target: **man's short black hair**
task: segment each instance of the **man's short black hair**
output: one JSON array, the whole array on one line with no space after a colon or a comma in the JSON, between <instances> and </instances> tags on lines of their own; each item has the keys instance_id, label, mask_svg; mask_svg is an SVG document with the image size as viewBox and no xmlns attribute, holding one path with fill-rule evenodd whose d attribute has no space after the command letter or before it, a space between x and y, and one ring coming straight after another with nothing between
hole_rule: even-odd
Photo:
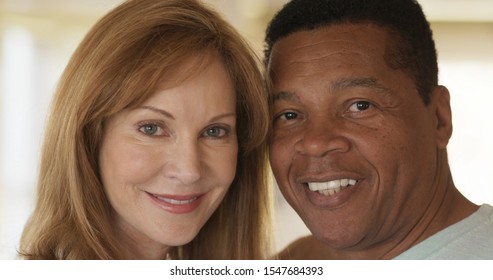
<instances>
[{"instance_id":1,"label":"man's short black hair","mask_svg":"<svg viewBox=\"0 0 493 280\"><path fill-rule=\"evenodd\" d=\"M279 40L293 33L300 31L316 29L320 27L338 24L370 22L386 28L394 42L394 46L390 52L386 54L387 64L394 69L402 69L412 76L415 81L416 86L425 104L429 103L431 90L438 84L438 75L437 56L431 29L420 5L414 0L292 0L283 7L274 17L267 28L264 53L266 66L269 61L273 45Z\"/></svg>"}]
</instances>

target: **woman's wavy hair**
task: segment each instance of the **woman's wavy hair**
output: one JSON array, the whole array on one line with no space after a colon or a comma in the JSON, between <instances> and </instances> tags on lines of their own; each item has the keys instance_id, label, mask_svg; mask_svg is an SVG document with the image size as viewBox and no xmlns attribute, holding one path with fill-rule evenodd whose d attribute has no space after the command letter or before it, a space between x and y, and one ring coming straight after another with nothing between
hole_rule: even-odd
<instances>
[{"instance_id":1,"label":"woman's wavy hair","mask_svg":"<svg viewBox=\"0 0 493 280\"><path fill-rule=\"evenodd\" d=\"M120 5L105 16L90 30L73 55L62 76L55 94L42 150L35 209L24 230L19 250L20 257L27 259L122 259L123 255L111 227L111 208L103 188L99 172L98 157L106 119L123 110L139 106L153 94L163 76L172 73L191 57L215 53L220 56L232 79L236 92L237 134L239 149L236 176L224 200L196 237L188 244L171 249L170 256L177 259L263 259L269 254L270 206L266 145L265 140L269 124L267 100L259 60L239 34L216 12L197 1L191 0L131 0Z\"/></svg>"}]
</instances>

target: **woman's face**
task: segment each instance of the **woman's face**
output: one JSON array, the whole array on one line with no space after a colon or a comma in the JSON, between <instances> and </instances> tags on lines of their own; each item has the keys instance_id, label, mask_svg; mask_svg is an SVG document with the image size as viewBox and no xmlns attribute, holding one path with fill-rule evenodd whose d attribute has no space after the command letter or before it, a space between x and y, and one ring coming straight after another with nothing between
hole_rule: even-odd
<instances>
[{"instance_id":1,"label":"woman's face","mask_svg":"<svg viewBox=\"0 0 493 280\"><path fill-rule=\"evenodd\" d=\"M152 96L140 106L134 109L125 110L110 118L106 125L100 153L100 169L102 180L108 199L114 210L114 226L119 234L120 242L133 252L143 252L138 258L159 258L165 254L169 246L184 245L192 240L220 204L235 176L238 147L236 132L236 98L232 81L219 57L213 57L204 70L175 87L167 87L166 79ZM192 66L189 61L184 67L189 70Z\"/></svg>"}]
</instances>

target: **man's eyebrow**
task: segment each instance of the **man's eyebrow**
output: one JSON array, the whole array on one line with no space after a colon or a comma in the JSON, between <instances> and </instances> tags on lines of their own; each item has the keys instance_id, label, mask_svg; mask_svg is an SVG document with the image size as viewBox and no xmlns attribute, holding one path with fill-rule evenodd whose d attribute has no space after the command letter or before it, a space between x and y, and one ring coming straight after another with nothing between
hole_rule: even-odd
<instances>
[{"instance_id":1,"label":"man's eyebrow","mask_svg":"<svg viewBox=\"0 0 493 280\"><path fill-rule=\"evenodd\" d=\"M379 83L377 78L373 77L362 77L360 78L345 78L337 80L333 82L329 85L329 92L335 92L350 88L364 88L375 89L379 93L383 94L384 96L389 97L392 91L392 90ZM300 102L300 98L295 92L285 91L281 91L272 93L270 96L272 102L281 101Z\"/></svg>"},{"instance_id":2,"label":"man's eyebrow","mask_svg":"<svg viewBox=\"0 0 493 280\"><path fill-rule=\"evenodd\" d=\"M274 93L271 95L271 99L273 102L280 101L290 101L299 102L300 100L299 96L296 93L292 92L285 91L281 91L279 92Z\"/></svg>"},{"instance_id":3,"label":"man's eyebrow","mask_svg":"<svg viewBox=\"0 0 493 280\"><path fill-rule=\"evenodd\" d=\"M330 84L329 89L330 92L336 92L344 89L351 88L359 88L357 87L375 89L379 92L387 95L391 93L391 90L379 83L377 78L373 77L364 77L360 78L346 78L338 80Z\"/></svg>"}]
</instances>

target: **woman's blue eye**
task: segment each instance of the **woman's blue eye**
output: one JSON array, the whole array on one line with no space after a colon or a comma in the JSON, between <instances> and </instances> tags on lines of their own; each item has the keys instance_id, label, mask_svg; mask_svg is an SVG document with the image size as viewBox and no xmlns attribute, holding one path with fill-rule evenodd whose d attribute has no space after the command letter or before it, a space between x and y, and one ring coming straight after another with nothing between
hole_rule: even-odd
<instances>
[{"instance_id":1,"label":"woman's blue eye","mask_svg":"<svg viewBox=\"0 0 493 280\"><path fill-rule=\"evenodd\" d=\"M356 112L363 111L368 109L371 107L371 103L366 101L359 101L355 102L350 106L349 111Z\"/></svg>"},{"instance_id":2,"label":"woman's blue eye","mask_svg":"<svg viewBox=\"0 0 493 280\"><path fill-rule=\"evenodd\" d=\"M227 132L225 129L218 127L211 127L206 129L205 133L207 137L212 137L217 138L225 136Z\"/></svg>"},{"instance_id":3,"label":"woman's blue eye","mask_svg":"<svg viewBox=\"0 0 493 280\"><path fill-rule=\"evenodd\" d=\"M148 124L141 126L139 130L145 134L148 135L154 135L158 132L159 128L157 125L151 124Z\"/></svg>"}]
</instances>

